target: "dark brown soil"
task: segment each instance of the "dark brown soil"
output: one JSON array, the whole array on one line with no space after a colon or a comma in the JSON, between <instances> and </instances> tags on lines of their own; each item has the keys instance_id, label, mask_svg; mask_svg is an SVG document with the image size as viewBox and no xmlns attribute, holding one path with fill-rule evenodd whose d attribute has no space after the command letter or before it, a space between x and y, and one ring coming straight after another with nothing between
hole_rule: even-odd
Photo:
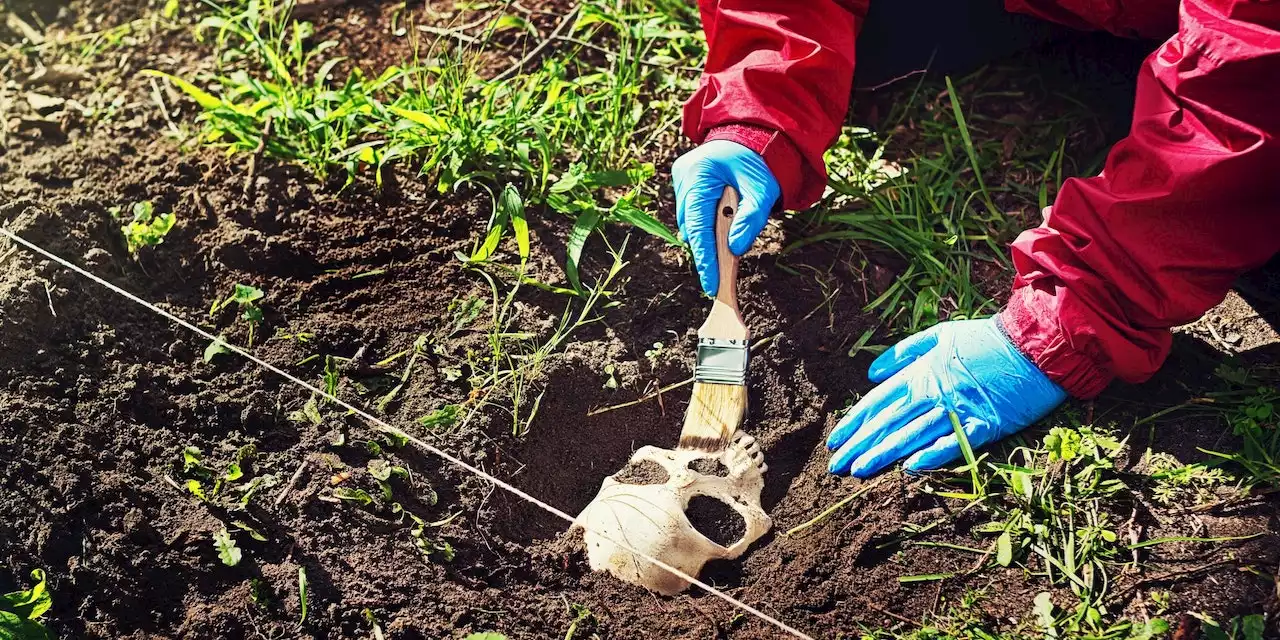
<instances>
[{"instance_id":1,"label":"dark brown soil","mask_svg":"<svg viewBox=\"0 0 1280 640\"><path fill-rule=\"evenodd\" d=\"M720 477L727 477L729 473L727 467L718 460L707 458L700 458L689 463L688 467L693 470L704 475Z\"/></svg>"},{"instance_id":2,"label":"dark brown soil","mask_svg":"<svg viewBox=\"0 0 1280 640\"><path fill-rule=\"evenodd\" d=\"M614 476L615 480L624 484L640 485L661 484L666 483L669 477L665 469L657 463L651 460L645 460L635 463L630 463Z\"/></svg>"},{"instance_id":3,"label":"dark brown soil","mask_svg":"<svg viewBox=\"0 0 1280 640\"><path fill-rule=\"evenodd\" d=\"M31 568L48 569L54 601L50 626L62 638L370 637L366 609L392 639L459 638L476 631L499 631L513 638L562 638L578 615L565 604L583 605L592 612L577 638L775 638L774 630L700 592L664 599L588 570L580 555L560 539L567 524L426 453L381 439L358 421L323 406L321 423L290 419L310 394L232 355L204 362L205 340L29 251L0 242L0 593L23 584ZM689 377L694 334L705 308L684 254L634 233L618 297L626 301L552 356L539 383L547 391L528 433L517 436L497 401L465 423L428 430L413 421L450 404L475 405L465 378L453 369L485 346L485 314L455 332L451 305L472 296L488 300L488 284L453 256L470 248L488 220L490 201L481 190L442 196L409 174L393 176L387 188L318 184L296 169L266 163L246 198L244 159L178 148L163 132L192 113L175 100L168 115L156 108L140 69L191 69L206 52L182 31L160 31L143 40L129 55L96 60L90 70L126 88L129 102L115 119L10 133L0 151L0 224L158 306L244 345L249 336L232 308L210 317L209 306L240 282L263 288L265 319L252 349L257 356L320 385L327 355L382 360L426 336L431 344L385 419L573 514L639 446L674 444L687 400L686 388L618 410L588 414ZM870 355L847 356L848 347L879 320L862 309L869 297L851 245L814 245L780 259L772 252L806 232L797 220L770 227L742 266L741 295L753 333L779 336L753 353L749 431L758 438L769 466L764 501L776 527L738 561L713 566L703 577L751 604L822 638L923 617L979 589L978 611L994 623L1025 615L1042 584L1014 570L968 574L973 555L932 547L893 544L905 524L926 525L952 508L913 479L891 474L856 503L800 536L779 536L864 485L827 474L823 438L849 400L871 388L864 374ZM1202 611L1221 618L1258 609L1271 597L1277 560L1276 504L1265 501L1200 513L1151 514L1145 505L1133 505L1147 537L1267 534L1230 544L1178 543L1151 548L1141 571L1118 576L1115 609L1140 615L1153 588L1173 591L1172 612ZM1086 411L1130 434L1131 467L1146 447L1195 461L1198 450L1239 446L1216 416L1173 416L1130 429L1136 420L1213 388L1219 347L1183 333L1166 372L1143 387L1116 387ZM243 509L232 493L201 503L184 487L183 448L199 447L205 465L220 472L250 443L257 449L245 477L277 480ZM368 70L398 58L400 50L362 49L401 2L363 2L316 19ZM160 246L130 258L108 209L146 199L178 216L179 224ZM561 282L565 219L531 215L536 276ZM545 337L561 315L565 297L523 291L517 329ZM365 467L379 458L410 472L390 479L394 502L426 521L427 556ZM1275 343L1248 313L1228 310L1213 321L1246 328L1238 356L1254 361L1275 357ZM373 406L389 375L366 371L345 374L338 389L344 398ZM133 19L148 9L145 0L73 3L66 21L93 15ZM962 518L935 528L929 540L969 545L987 544ZM245 559L234 568L220 564L210 536L231 529ZM741 523L712 513L708 535L741 533ZM661 340L674 355L651 368L642 352ZM368 506L334 498L334 485L371 496ZM900 575L956 573L944 582L899 583ZM308 617L300 623L299 569L309 582ZM34 60L10 61L10 78L25 77ZM606 363L620 371L618 389L604 388ZM583 261L585 274L601 271L599 251ZM260 543L233 525L241 521L268 538ZM82 98L96 89L88 83L63 90ZM272 336L313 332L308 342ZM617 242L630 230L614 226L607 235ZM669 205L658 214L674 227Z\"/></svg>"},{"instance_id":4,"label":"dark brown soil","mask_svg":"<svg viewBox=\"0 0 1280 640\"><path fill-rule=\"evenodd\" d=\"M746 531L746 523L742 516L726 503L716 498L699 495L691 498L685 513L693 527L705 536L718 544L728 547L742 538Z\"/></svg>"}]
</instances>

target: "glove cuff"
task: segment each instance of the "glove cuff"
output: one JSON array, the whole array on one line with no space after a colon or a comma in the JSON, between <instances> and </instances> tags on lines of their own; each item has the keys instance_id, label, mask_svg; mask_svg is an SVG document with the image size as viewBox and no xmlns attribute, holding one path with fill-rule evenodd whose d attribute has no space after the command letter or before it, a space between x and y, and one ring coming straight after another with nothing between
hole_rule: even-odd
<instances>
[{"instance_id":1,"label":"glove cuff","mask_svg":"<svg viewBox=\"0 0 1280 640\"><path fill-rule=\"evenodd\" d=\"M1078 350L1071 344L1058 321L1052 293L1038 290L1031 285L1014 290L1006 307L997 318L997 324L1012 344L1051 380L1073 397L1085 399L1097 396L1115 377L1110 367L1105 365L1106 360Z\"/></svg>"},{"instance_id":2,"label":"glove cuff","mask_svg":"<svg viewBox=\"0 0 1280 640\"><path fill-rule=\"evenodd\" d=\"M744 123L736 123L714 127L708 133L704 142L715 140L728 140L742 145L752 150L761 156L778 183L782 194L775 209L799 209L805 206L797 197L801 190L803 181L803 160L797 148L784 134L768 128Z\"/></svg>"}]
</instances>

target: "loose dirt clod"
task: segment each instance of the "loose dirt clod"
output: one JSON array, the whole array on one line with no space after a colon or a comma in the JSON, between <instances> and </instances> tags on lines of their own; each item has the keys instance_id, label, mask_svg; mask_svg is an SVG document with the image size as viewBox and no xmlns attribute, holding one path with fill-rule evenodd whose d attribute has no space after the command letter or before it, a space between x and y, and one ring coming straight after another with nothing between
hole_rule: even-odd
<instances>
[{"instance_id":1,"label":"loose dirt clod","mask_svg":"<svg viewBox=\"0 0 1280 640\"><path fill-rule=\"evenodd\" d=\"M726 466L719 461L711 458L702 458L689 463L688 468L699 473L706 475L720 477L726 477L730 474Z\"/></svg>"},{"instance_id":2,"label":"loose dirt clod","mask_svg":"<svg viewBox=\"0 0 1280 640\"><path fill-rule=\"evenodd\" d=\"M720 500L707 496L696 496L691 499L685 513L695 529L713 541L723 546L728 546L742 538L746 530L745 520L732 507Z\"/></svg>"},{"instance_id":3,"label":"loose dirt clod","mask_svg":"<svg viewBox=\"0 0 1280 640\"><path fill-rule=\"evenodd\" d=\"M669 477L666 471L656 462L649 460L644 460L639 462L630 464L616 475L615 479L623 484L644 485L666 483ZM727 468L724 474L719 475L727 475ZM725 468L717 462L720 467Z\"/></svg>"}]
</instances>

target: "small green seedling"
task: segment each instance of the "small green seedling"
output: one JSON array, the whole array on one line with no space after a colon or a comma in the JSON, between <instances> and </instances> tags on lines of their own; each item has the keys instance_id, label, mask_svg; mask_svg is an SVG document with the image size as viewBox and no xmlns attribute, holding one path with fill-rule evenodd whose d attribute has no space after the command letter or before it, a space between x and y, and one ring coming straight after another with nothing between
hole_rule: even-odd
<instances>
[{"instance_id":1,"label":"small green seedling","mask_svg":"<svg viewBox=\"0 0 1280 640\"><path fill-rule=\"evenodd\" d=\"M156 213L152 201L141 201L133 205L131 217L123 223L121 230L127 244L128 250L131 255L136 255L142 247L151 247L161 244L168 232L172 229L176 222L176 216L172 213ZM109 211L116 220L121 220L124 216L120 207L112 207Z\"/></svg>"},{"instance_id":2,"label":"small green seedling","mask_svg":"<svg viewBox=\"0 0 1280 640\"><path fill-rule=\"evenodd\" d=\"M1154 590L1150 592L1149 597L1154 607L1156 615L1162 615L1170 609L1172 601L1172 593L1167 590Z\"/></svg>"},{"instance_id":3,"label":"small green seedling","mask_svg":"<svg viewBox=\"0 0 1280 640\"><path fill-rule=\"evenodd\" d=\"M308 423L318 427L323 423L323 418L320 412L318 402L313 394L304 405L302 409L291 412L287 417L291 421L301 423Z\"/></svg>"},{"instance_id":4,"label":"small green seedling","mask_svg":"<svg viewBox=\"0 0 1280 640\"><path fill-rule=\"evenodd\" d=\"M392 487L390 482L392 477L409 478L409 471L403 467L392 465L384 460L377 459L371 460L367 464L367 469L370 474L378 483L383 496L387 502L393 501Z\"/></svg>"},{"instance_id":5,"label":"small green seedling","mask_svg":"<svg viewBox=\"0 0 1280 640\"><path fill-rule=\"evenodd\" d=\"M248 335L247 346L252 348L257 327L263 322L264 316L258 301L265 297L265 292L252 286L236 283L233 288L232 293L223 299L214 301L210 308L209 316L213 317L231 304L237 304L241 312L239 317L248 324ZM203 356L205 362L209 362L218 355L231 352L224 337L220 335L213 342L206 347Z\"/></svg>"},{"instance_id":6,"label":"small green seedling","mask_svg":"<svg viewBox=\"0 0 1280 640\"><path fill-rule=\"evenodd\" d=\"M211 317L233 303L238 305L241 312L240 317L248 323L249 329L248 346L252 346L256 327L263 321L263 313L257 302L265 297L265 291L252 286L236 283L231 294L223 300L215 302L210 311Z\"/></svg>"},{"instance_id":7,"label":"small green seedling","mask_svg":"<svg viewBox=\"0 0 1280 640\"><path fill-rule=\"evenodd\" d=\"M365 608L362 613L366 620L370 625L373 636L373 640L384 640L384 636L382 628L372 612L369 608Z\"/></svg>"},{"instance_id":8,"label":"small green seedling","mask_svg":"<svg viewBox=\"0 0 1280 640\"><path fill-rule=\"evenodd\" d=\"M1263 640L1266 632L1266 624L1264 616L1260 614L1247 615L1234 618L1224 625L1203 614L1195 616L1201 619L1202 625L1201 631L1205 640Z\"/></svg>"},{"instance_id":9,"label":"small green seedling","mask_svg":"<svg viewBox=\"0 0 1280 640\"><path fill-rule=\"evenodd\" d=\"M580 627L594 622L594 616L590 609L585 605L579 604L570 604L566 602L568 613L573 619L565 634L564 640L572 640L576 637Z\"/></svg>"},{"instance_id":10,"label":"small green seedling","mask_svg":"<svg viewBox=\"0 0 1280 640\"><path fill-rule=\"evenodd\" d=\"M250 579L249 587L250 589L250 599L257 607L265 609L270 606L272 599L272 595L270 585L263 580L258 578Z\"/></svg>"},{"instance_id":11,"label":"small green seedling","mask_svg":"<svg viewBox=\"0 0 1280 640\"><path fill-rule=\"evenodd\" d=\"M449 428L455 424L462 408L461 405L453 404L449 404L428 414L422 416L417 419L417 423L423 427L434 430L441 430Z\"/></svg>"},{"instance_id":12,"label":"small green seedling","mask_svg":"<svg viewBox=\"0 0 1280 640\"><path fill-rule=\"evenodd\" d=\"M30 575L35 584L31 589L0 594L0 638L7 640L49 640L53 637L40 621L52 605L52 598L46 586L46 577L43 570L35 568Z\"/></svg>"},{"instance_id":13,"label":"small green seedling","mask_svg":"<svg viewBox=\"0 0 1280 640\"><path fill-rule=\"evenodd\" d=\"M305 568L300 566L298 570L298 584L300 608L300 618L296 628L301 628L308 616L308 600L309 592L308 581Z\"/></svg>"},{"instance_id":14,"label":"small green seedling","mask_svg":"<svg viewBox=\"0 0 1280 640\"><path fill-rule=\"evenodd\" d=\"M326 395L325 402L332 402L332 398L338 398L338 388L340 380L340 373L335 360L332 356L325 356L325 367L323 380Z\"/></svg>"},{"instance_id":15,"label":"small green seedling","mask_svg":"<svg viewBox=\"0 0 1280 640\"><path fill-rule=\"evenodd\" d=\"M256 445L251 444L239 447L234 458L219 474L204 463L202 454L199 448L192 446L185 447L181 453L182 473L186 487L190 493L202 502L217 503L223 495L223 489L228 486L241 494L240 500L228 504L219 504L223 507L234 510L241 510L248 505L253 496L259 491L278 484L278 477L272 474L253 477L246 483L242 482L249 473L249 465L257 454Z\"/></svg>"},{"instance_id":16,"label":"small green seedling","mask_svg":"<svg viewBox=\"0 0 1280 640\"><path fill-rule=\"evenodd\" d=\"M654 342L652 347L644 352L645 357L649 363L651 368L655 368L659 360L665 351L665 345L661 342Z\"/></svg>"},{"instance_id":17,"label":"small green seedling","mask_svg":"<svg viewBox=\"0 0 1280 640\"><path fill-rule=\"evenodd\" d=\"M486 303L485 298L472 295L464 299L458 298L450 302L448 309L452 319L451 335L458 333L475 321L485 307Z\"/></svg>"},{"instance_id":18,"label":"small green seedling","mask_svg":"<svg viewBox=\"0 0 1280 640\"><path fill-rule=\"evenodd\" d=\"M220 530L213 533L213 545L218 554L219 558L224 565L231 567L238 565L242 558L242 551L237 547L236 543L230 536L228 531L225 527Z\"/></svg>"},{"instance_id":19,"label":"small green seedling","mask_svg":"<svg viewBox=\"0 0 1280 640\"><path fill-rule=\"evenodd\" d=\"M409 516L415 525L409 532L416 548L427 558L438 557L445 562L451 562L455 556L455 551L450 544L442 539L434 539L426 535L426 527L438 527L448 523L453 517L434 523L428 522L409 512Z\"/></svg>"},{"instance_id":20,"label":"small green seedling","mask_svg":"<svg viewBox=\"0 0 1280 640\"><path fill-rule=\"evenodd\" d=\"M341 500L354 502L365 508L375 503L372 496L362 489L355 489L343 487L333 490L333 496Z\"/></svg>"}]
</instances>

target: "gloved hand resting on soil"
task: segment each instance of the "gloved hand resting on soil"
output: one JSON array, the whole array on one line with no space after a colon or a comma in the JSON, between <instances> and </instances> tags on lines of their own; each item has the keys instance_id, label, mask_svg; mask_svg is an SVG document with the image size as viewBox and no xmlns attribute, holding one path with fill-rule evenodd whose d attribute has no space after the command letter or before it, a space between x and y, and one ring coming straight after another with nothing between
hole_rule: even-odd
<instances>
[{"instance_id":1,"label":"gloved hand resting on soil","mask_svg":"<svg viewBox=\"0 0 1280 640\"><path fill-rule=\"evenodd\" d=\"M1065 391L1049 379L1008 341L995 318L946 322L906 338L879 356L870 367L869 378L878 385L850 409L827 439L827 447L834 451L828 467L831 472L866 478L905 456L908 471L934 470L960 456L960 447L949 413L954 411L968 441L975 448L1011 434L1038 420L1066 399Z\"/></svg>"}]
</instances>

